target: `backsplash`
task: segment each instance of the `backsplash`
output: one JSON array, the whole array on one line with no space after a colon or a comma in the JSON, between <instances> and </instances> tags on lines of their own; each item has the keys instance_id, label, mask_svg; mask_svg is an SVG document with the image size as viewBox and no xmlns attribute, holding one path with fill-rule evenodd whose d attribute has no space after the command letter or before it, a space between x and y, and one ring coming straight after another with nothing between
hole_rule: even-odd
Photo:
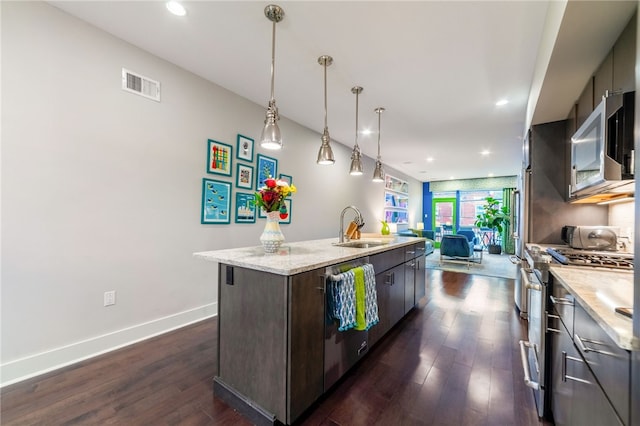
<instances>
[{"instance_id":1,"label":"backsplash","mask_svg":"<svg viewBox=\"0 0 640 426\"><path fill-rule=\"evenodd\" d=\"M633 251L634 222L635 214L635 202L631 202L627 203L609 205L609 217L608 221L610 226L618 226L620 229L620 237L628 237L629 241L627 244L627 251Z\"/></svg>"}]
</instances>

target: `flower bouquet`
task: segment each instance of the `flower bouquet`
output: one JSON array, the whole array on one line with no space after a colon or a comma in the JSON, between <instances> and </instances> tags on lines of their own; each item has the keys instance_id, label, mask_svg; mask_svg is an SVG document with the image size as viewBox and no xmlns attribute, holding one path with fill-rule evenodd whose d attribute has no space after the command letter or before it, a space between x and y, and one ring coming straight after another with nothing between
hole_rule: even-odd
<instances>
[{"instance_id":1,"label":"flower bouquet","mask_svg":"<svg viewBox=\"0 0 640 426\"><path fill-rule=\"evenodd\" d=\"M260 238L263 247L266 253L272 253L276 252L284 240L284 236L281 231L279 225L279 219L286 219L288 215L285 199L288 195L297 192L296 187L282 180L277 180L269 176L265 181L265 185L258 190L255 194L254 203L258 208L262 208L266 212L267 218L264 230Z\"/></svg>"}]
</instances>

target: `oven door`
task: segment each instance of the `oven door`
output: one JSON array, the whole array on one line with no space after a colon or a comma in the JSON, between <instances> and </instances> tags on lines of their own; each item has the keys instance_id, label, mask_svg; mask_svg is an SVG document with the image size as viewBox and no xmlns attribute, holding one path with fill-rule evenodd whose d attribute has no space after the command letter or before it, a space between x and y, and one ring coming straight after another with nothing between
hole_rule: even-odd
<instances>
[{"instance_id":1,"label":"oven door","mask_svg":"<svg viewBox=\"0 0 640 426\"><path fill-rule=\"evenodd\" d=\"M545 306L547 287L539 278L535 272L529 272L523 271L522 277L524 286L528 289L528 341L520 341L520 348L525 384L533 389L539 417L543 417L545 410L545 385L544 381L545 375L545 333L546 331L544 326Z\"/></svg>"}]
</instances>

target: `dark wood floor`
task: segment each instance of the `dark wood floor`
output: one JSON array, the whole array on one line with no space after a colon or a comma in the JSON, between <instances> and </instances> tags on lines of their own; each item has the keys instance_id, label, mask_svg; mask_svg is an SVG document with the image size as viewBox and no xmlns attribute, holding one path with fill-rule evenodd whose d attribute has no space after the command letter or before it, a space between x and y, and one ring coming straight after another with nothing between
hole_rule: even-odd
<instances>
[{"instance_id":1,"label":"dark wood floor","mask_svg":"<svg viewBox=\"0 0 640 426\"><path fill-rule=\"evenodd\" d=\"M517 342L526 332L513 307L513 280L433 270L427 270L428 294L418 309L414 310L349 373L332 391L316 404L299 423L305 425L543 425L536 416L533 397L529 389L524 386ZM249 424L243 417L212 395L212 379L215 374L217 319L211 319L57 371L4 388L1 392L0 424L5 425L86 425L109 424L134 425L240 425Z\"/></svg>"}]
</instances>

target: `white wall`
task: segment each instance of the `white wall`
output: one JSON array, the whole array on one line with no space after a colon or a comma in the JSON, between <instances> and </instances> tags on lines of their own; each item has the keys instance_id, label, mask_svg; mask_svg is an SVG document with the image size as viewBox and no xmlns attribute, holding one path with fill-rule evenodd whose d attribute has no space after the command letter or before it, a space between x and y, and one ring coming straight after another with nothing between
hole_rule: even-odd
<instances>
[{"instance_id":1,"label":"white wall","mask_svg":"<svg viewBox=\"0 0 640 426\"><path fill-rule=\"evenodd\" d=\"M46 4L35 2L2 2L2 165L1 380L3 385L212 315L217 312L216 265L192 258L193 252L257 244L264 224L200 225L201 178L208 177L235 182L235 162L231 179L205 173L207 138L234 145L238 133L257 139L262 125L265 105L257 105L101 31ZM361 209L366 220L365 232L377 232L383 213L383 187L370 181L374 161L365 157L365 177L348 176L350 148L335 144L336 166L316 166L315 161L321 135L284 118L280 121L286 149L278 152L264 152L256 145L256 151L279 159L279 171L291 175L300 192L293 197L292 224L281 226L288 242L337 236L341 209L352 203ZM122 66L162 82L162 102L158 103L120 90ZM411 223L421 216L421 183L387 167L389 173L411 182ZM103 308L103 292L116 289L117 305Z\"/></svg>"}]
</instances>

